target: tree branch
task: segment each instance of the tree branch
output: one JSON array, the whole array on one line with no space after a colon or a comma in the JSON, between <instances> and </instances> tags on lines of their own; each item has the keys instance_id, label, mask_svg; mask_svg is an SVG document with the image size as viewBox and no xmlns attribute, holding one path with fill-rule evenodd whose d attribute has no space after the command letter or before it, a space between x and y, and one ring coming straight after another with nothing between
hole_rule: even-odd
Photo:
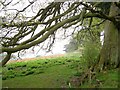
<instances>
[{"instance_id":1,"label":"tree branch","mask_svg":"<svg viewBox=\"0 0 120 90\"><path fill-rule=\"evenodd\" d=\"M53 34L53 32L57 30L57 29L61 27L65 24L69 22L71 22L78 19L79 17L79 15L75 15L77 16L74 16L69 19L64 20L61 22L55 25L50 27L49 31L45 34L39 39L35 41L33 41L27 44L22 44L24 45L21 44L16 47L12 48L2 47L2 51L5 52L15 52L19 51L23 49L27 49L42 42L46 40L49 36L49 35ZM45 28L44 30L46 31Z\"/></svg>"},{"instance_id":2,"label":"tree branch","mask_svg":"<svg viewBox=\"0 0 120 90\"><path fill-rule=\"evenodd\" d=\"M12 53L7 53L6 57L1 61L3 62L0 62L0 65L3 66L8 62L10 58Z\"/></svg>"}]
</instances>

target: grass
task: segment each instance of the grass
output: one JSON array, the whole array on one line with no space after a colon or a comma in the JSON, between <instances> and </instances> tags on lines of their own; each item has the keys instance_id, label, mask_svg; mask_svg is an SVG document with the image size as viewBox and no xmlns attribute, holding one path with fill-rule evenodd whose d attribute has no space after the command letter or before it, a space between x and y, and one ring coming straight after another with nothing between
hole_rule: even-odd
<instances>
[{"instance_id":1,"label":"grass","mask_svg":"<svg viewBox=\"0 0 120 90\"><path fill-rule=\"evenodd\" d=\"M61 87L69 88L69 85L67 85L71 82L69 82L72 77L79 77L84 70L85 65L84 64L82 61L82 60L79 55L79 54L74 53L76 54L68 54L67 56L54 58L44 59L37 59L33 61L26 62L22 62L10 63L3 67L2 87L15 88L63 88ZM97 79L92 81L92 84L90 84L87 82L83 85L81 86L82 88L87 87L92 87L97 85L97 81L95 80L99 80L102 84L101 84L98 86L103 88L106 87L113 87L113 88L117 87L118 83L118 72L115 68L115 70L109 70L105 72L98 73L96 78ZM110 83L111 82L113 83ZM71 86L72 88L72 85Z\"/></svg>"},{"instance_id":2,"label":"grass","mask_svg":"<svg viewBox=\"0 0 120 90\"><path fill-rule=\"evenodd\" d=\"M67 80L69 75L70 77L71 75L69 72L73 71L69 69L70 70L67 70L67 68L59 66L57 68L58 68L60 69L56 70L56 66L53 66L46 70L46 72L39 74L35 74L37 75L33 74L22 77L16 77L12 79L4 80L3 82L3 86L6 87L21 88L19 87L33 88L37 87L38 88L45 88L49 87L54 88L54 87L58 88L56 87L61 87L63 83L64 84L65 84L65 80ZM64 70L64 74L63 75L63 70ZM66 70L68 71L66 72L65 72Z\"/></svg>"}]
</instances>

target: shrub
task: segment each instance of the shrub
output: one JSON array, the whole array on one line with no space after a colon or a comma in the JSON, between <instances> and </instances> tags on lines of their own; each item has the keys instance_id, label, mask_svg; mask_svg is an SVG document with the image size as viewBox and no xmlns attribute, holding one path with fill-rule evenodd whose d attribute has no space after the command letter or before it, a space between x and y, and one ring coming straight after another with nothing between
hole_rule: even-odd
<instances>
[{"instance_id":1,"label":"shrub","mask_svg":"<svg viewBox=\"0 0 120 90\"><path fill-rule=\"evenodd\" d=\"M99 49L100 47L98 43L91 41L87 41L84 46L83 52L82 55L83 62L86 63L86 64L88 67L92 65L97 61L97 58L99 54L100 49L99 51Z\"/></svg>"}]
</instances>

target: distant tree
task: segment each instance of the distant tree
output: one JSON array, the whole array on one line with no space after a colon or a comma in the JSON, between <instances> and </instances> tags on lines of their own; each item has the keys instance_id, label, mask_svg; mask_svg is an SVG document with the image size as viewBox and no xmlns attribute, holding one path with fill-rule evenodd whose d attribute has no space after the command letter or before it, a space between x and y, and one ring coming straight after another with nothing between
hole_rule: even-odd
<instances>
[{"instance_id":1,"label":"distant tree","mask_svg":"<svg viewBox=\"0 0 120 90\"><path fill-rule=\"evenodd\" d=\"M71 41L63 47L66 49L64 51L68 52L72 52L78 49L78 45L77 41L73 38L69 40Z\"/></svg>"},{"instance_id":2,"label":"distant tree","mask_svg":"<svg viewBox=\"0 0 120 90\"><path fill-rule=\"evenodd\" d=\"M102 22L105 22L100 20L102 19L97 19L97 18L92 21L92 22L94 26L89 29L88 26L84 26L87 25L88 25L87 22L88 24L88 20L84 21L84 25L79 31L73 34L71 38L69 43L66 45L65 46L65 51L68 52L72 52L76 50L77 50L82 47L83 48L87 45L85 45L87 42L89 42L87 43L92 42L98 46L99 46L100 49L101 45L100 37L104 35L101 35L101 33L103 30L103 25L98 22L104 23Z\"/></svg>"}]
</instances>

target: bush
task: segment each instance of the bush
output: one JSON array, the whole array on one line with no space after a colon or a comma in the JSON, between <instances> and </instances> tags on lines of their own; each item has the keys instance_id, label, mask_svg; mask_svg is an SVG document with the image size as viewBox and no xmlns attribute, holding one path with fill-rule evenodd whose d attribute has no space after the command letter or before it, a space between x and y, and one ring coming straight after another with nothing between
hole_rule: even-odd
<instances>
[{"instance_id":1,"label":"bush","mask_svg":"<svg viewBox=\"0 0 120 90\"><path fill-rule=\"evenodd\" d=\"M84 45L83 53L82 54L83 62L86 63L86 64L88 67L94 64L95 63L96 63L98 55L99 55L100 49L99 51L100 47L99 44L95 42L91 41L87 41Z\"/></svg>"}]
</instances>

